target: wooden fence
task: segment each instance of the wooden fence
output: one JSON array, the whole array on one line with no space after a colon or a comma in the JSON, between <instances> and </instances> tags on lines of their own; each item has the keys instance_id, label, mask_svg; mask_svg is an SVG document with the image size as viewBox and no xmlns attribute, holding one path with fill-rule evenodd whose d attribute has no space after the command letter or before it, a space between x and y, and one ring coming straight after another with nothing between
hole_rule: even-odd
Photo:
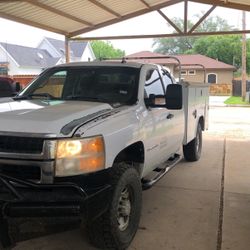
<instances>
[{"instance_id":1,"label":"wooden fence","mask_svg":"<svg viewBox=\"0 0 250 250\"><path fill-rule=\"evenodd\" d=\"M232 95L235 96L241 96L242 94L242 81L238 80L234 80L233 82ZM250 91L250 81L247 81L246 91Z\"/></svg>"}]
</instances>

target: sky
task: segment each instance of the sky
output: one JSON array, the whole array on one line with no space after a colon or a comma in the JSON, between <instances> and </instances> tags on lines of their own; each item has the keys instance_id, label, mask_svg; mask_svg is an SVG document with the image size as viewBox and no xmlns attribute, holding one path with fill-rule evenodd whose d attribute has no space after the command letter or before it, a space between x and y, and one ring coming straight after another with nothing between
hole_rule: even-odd
<instances>
[{"instance_id":1,"label":"sky","mask_svg":"<svg viewBox=\"0 0 250 250\"><path fill-rule=\"evenodd\" d=\"M153 12L113 25L85 34L85 36L95 36L118 35L149 34L170 33L173 29L169 27L165 20L156 12ZM0 41L10 43L33 47L35 47L42 41L43 37L50 37L63 40L64 36L50 32L0 18ZM153 51L154 47L152 47L153 43L153 39L132 39L127 40L110 40L114 47L125 51L126 55L144 50L148 50ZM242 19L242 12L240 11L217 7L211 16L217 15L227 20L229 24L239 28L241 27ZM203 4L189 3L189 8L188 17L194 22L198 20L195 15L207 10L212 6ZM165 14L170 18L179 17L183 17L183 3L182 3L162 9ZM250 20L250 13L247 13L247 21ZM246 28L250 29L250 27Z\"/></svg>"}]
</instances>

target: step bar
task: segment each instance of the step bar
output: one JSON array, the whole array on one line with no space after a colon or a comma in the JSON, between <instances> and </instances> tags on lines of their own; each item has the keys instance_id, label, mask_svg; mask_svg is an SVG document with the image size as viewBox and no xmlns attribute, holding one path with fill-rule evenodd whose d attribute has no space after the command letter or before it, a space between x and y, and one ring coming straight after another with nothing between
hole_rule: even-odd
<instances>
[{"instance_id":1,"label":"step bar","mask_svg":"<svg viewBox=\"0 0 250 250\"><path fill-rule=\"evenodd\" d=\"M142 181L142 189L145 190L149 189L150 188L157 182L167 173L179 162L181 161L182 157L181 155L177 154L174 155L174 156L168 159L168 161L167 161L152 171L157 172L153 178L149 179L143 178Z\"/></svg>"}]
</instances>

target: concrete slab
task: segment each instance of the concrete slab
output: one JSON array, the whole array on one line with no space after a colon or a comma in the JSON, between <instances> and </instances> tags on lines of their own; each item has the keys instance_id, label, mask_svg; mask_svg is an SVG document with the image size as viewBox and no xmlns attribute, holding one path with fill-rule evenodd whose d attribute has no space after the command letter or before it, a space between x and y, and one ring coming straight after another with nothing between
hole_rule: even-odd
<instances>
[{"instance_id":1,"label":"concrete slab","mask_svg":"<svg viewBox=\"0 0 250 250\"><path fill-rule=\"evenodd\" d=\"M184 160L178 164L175 168L160 181L155 185L160 186L173 187L197 190L220 191L221 181L222 164L223 156L224 139L220 138L215 140L214 138L210 138L205 132L203 135L203 146L202 155L199 161L195 162L187 162Z\"/></svg>"},{"instance_id":2,"label":"concrete slab","mask_svg":"<svg viewBox=\"0 0 250 250\"><path fill-rule=\"evenodd\" d=\"M209 111L209 129L206 133L210 135L217 138L224 138L241 139L245 140L246 139L250 140L250 108L227 107L212 107Z\"/></svg>"},{"instance_id":3,"label":"concrete slab","mask_svg":"<svg viewBox=\"0 0 250 250\"><path fill-rule=\"evenodd\" d=\"M250 157L249 153L250 147L250 140L227 140L226 147L226 159L225 165L226 163L225 176L225 192L229 192L243 194L250 194Z\"/></svg>"},{"instance_id":4,"label":"concrete slab","mask_svg":"<svg viewBox=\"0 0 250 250\"><path fill-rule=\"evenodd\" d=\"M83 250L81 249L88 250L96 250L96 248L92 247L88 242L86 238L86 235L80 230L71 230L73 231L68 231L63 233L50 235L45 237L38 238L23 242L19 243L13 250Z\"/></svg>"},{"instance_id":5,"label":"concrete slab","mask_svg":"<svg viewBox=\"0 0 250 250\"><path fill-rule=\"evenodd\" d=\"M250 177L250 160L249 156L250 140L233 140L227 140L226 144L225 171L225 178L224 189L225 193L224 204L223 224L222 237L222 250L248 250L250 247Z\"/></svg>"},{"instance_id":6,"label":"concrete slab","mask_svg":"<svg viewBox=\"0 0 250 250\"><path fill-rule=\"evenodd\" d=\"M250 250L250 195L243 194L225 193L225 203L224 214L223 229L223 233L222 250Z\"/></svg>"},{"instance_id":7,"label":"concrete slab","mask_svg":"<svg viewBox=\"0 0 250 250\"><path fill-rule=\"evenodd\" d=\"M143 209L140 227L132 244L129 249L132 250L150 250L155 249L159 250L174 249L197 250L207 250L216 249L216 239L218 224L218 209L219 192L178 189L178 188L155 187L143 193ZM38 250L66 250L71 249L78 250L82 249L91 250L97 249L88 244L85 233L78 230L75 230L67 232L48 236L20 243L14 250L34 249Z\"/></svg>"},{"instance_id":8,"label":"concrete slab","mask_svg":"<svg viewBox=\"0 0 250 250\"><path fill-rule=\"evenodd\" d=\"M154 249L161 250L181 249L190 250L207 250L216 249L216 243L218 223L218 213L219 209L218 205L219 196L218 192L190 190L179 188L172 188L162 187L157 186L144 193L144 204L140 228L129 250L150 250Z\"/></svg>"},{"instance_id":9,"label":"concrete slab","mask_svg":"<svg viewBox=\"0 0 250 250\"><path fill-rule=\"evenodd\" d=\"M215 106L217 107L226 106L226 104L224 104L224 101L228 99L231 96L209 96L209 106Z\"/></svg>"}]
</instances>

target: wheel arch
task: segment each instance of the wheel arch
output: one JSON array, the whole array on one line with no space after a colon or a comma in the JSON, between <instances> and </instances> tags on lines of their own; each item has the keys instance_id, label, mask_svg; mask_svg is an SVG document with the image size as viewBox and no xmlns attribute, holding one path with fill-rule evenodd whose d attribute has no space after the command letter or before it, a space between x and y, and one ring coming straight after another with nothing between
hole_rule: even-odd
<instances>
[{"instance_id":1,"label":"wheel arch","mask_svg":"<svg viewBox=\"0 0 250 250\"><path fill-rule=\"evenodd\" d=\"M140 175L141 175L145 159L145 154L144 145L142 141L138 141L128 146L118 153L114 160L113 165L116 163L123 162L128 162L133 163L133 167L135 167Z\"/></svg>"},{"instance_id":2,"label":"wheel arch","mask_svg":"<svg viewBox=\"0 0 250 250\"><path fill-rule=\"evenodd\" d=\"M200 124L203 132L205 129L205 121L203 116L202 115L199 119L198 124Z\"/></svg>"}]
</instances>

